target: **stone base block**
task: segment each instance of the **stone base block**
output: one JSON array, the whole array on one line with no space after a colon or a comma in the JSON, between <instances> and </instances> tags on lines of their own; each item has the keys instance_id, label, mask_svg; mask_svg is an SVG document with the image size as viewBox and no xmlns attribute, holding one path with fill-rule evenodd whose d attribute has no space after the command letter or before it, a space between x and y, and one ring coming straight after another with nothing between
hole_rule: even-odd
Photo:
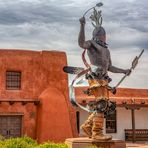
<instances>
[{"instance_id":1,"label":"stone base block","mask_svg":"<svg viewBox=\"0 0 148 148\"><path fill-rule=\"evenodd\" d=\"M83 138L85 137L81 138L83 137L79 138L72 138L66 139L65 143L68 145L68 148L93 148L92 144L93 145L94 145L98 147L99 148L126 148L126 143L124 141L120 140L115 140L105 141L101 141L93 140L89 138Z\"/></svg>"}]
</instances>

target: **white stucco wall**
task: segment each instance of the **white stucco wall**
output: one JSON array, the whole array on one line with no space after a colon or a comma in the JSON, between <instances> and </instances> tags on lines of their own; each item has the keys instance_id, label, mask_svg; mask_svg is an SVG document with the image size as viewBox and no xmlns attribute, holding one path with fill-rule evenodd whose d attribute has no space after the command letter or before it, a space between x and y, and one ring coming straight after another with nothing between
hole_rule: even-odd
<instances>
[{"instance_id":1,"label":"white stucco wall","mask_svg":"<svg viewBox=\"0 0 148 148\"><path fill-rule=\"evenodd\" d=\"M81 109L77 109L78 112L79 110L80 116L80 126L85 122L85 119L86 121L89 115L89 113ZM81 129L80 127L80 132L79 134L80 136L85 135Z\"/></svg>"},{"instance_id":2,"label":"white stucco wall","mask_svg":"<svg viewBox=\"0 0 148 148\"><path fill-rule=\"evenodd\" d=\"M131 110L128 110L124 108L118 107L116 108L117 122L117 133L113 133L112 135L114 139L119 139L124 140L125 138L124 129L130 129L132 128L131 115Z\"/></svg>"},{"instance_id":3,"label":"white stucco wall","mask_svg":"<svg viewBox=\"0 0 148 148\"><path fill-rule=\"evenodd\" d=\"M128 110L122 107L118 107L116 108L117 112L117 133L111 134L112 135L114 139L118 139L125 140L124 128L125 129L131 129L132 127L132 121L131 114L131 110ZM141 108L140 110L136 110L135 113L135 128L138 129L148 129L148 108ZM88 117L88 113L80 109L77 110L80 112L80 125L84 123L84 122L87 118ZM83 131L81 129L80 131L80 135L84 135ZM104 132L105 134L105 130L104 128Z\"/></svg>"},{"instance_id":4,"label":"white stucco wall","mask_svg":"<svg viewBox=\"0 0 148 148\"><path fill-rule=\"evenodd\" d=\"M148 108L143 108L139 110L136 110L135 117L136 115L135 119L136 121L136 125L135 125L138 130L138 128L143 129L148 129Z\"/></svg>"}]
</instances>

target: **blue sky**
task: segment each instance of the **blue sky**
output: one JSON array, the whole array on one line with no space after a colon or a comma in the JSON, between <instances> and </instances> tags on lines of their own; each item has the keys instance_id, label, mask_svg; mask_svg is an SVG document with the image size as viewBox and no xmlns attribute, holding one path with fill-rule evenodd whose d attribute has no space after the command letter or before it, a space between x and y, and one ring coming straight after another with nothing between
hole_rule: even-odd
<instances>
[{"instance_id":1,"label":"blue sky","mask_svg":"<svg viewBox=\"0 0 148 148\"><path fill-rule=\"evenodd\" d=\"M54 50L58 50L67 52L68 62L69 65L78 66L83 66L83 63L81 59L81 54L83 50L79 47L77 41L79 30L79 19L87 9L101 1L93 0L90 1L86 0L28 0L0 0L0 48L11 49ZM107 41L111 53L112 61L113 65L124 68L130 68L132 60L144 47L145 51L142 57L139 62L139 64L130 76L122 83L121 87L148 88L148 75L147 77L148 69L148 44L147 40L148 32L148 0L111 0L100 0L105 4L102 8L103 21L103 25L107 33ZM93 28L91 24L89 19L90 13L86 17L86 39L90 39ZM112 85L115 85L120 79L123 75L121 74L113 74L109 73L113 80ZM74 76L70 76L70 82L73 77Z\"/></svg>"}]
</instances>

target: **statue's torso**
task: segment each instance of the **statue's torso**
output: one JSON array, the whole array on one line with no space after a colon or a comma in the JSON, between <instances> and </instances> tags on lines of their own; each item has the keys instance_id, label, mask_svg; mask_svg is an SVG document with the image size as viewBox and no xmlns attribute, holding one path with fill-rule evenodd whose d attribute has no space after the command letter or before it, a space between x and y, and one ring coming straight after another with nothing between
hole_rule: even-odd
<instances>
[{"instance_id":1,"label":"statue's torso","mask_svg":"<svg viewBox=\"0 0 148 148\"><path fill-rule=\"evenodd\" d=\"M89 58L92 65L96 66L101 69L102 69L103 73L107 73L108 68L110 63L109 64L110 60L110 53L108 49L104 47L100 46L99 45L99 50L96 48L92 46L90 47L92 48L89 48L87 53L88 53Z\"/></svg>"}]
</instances>

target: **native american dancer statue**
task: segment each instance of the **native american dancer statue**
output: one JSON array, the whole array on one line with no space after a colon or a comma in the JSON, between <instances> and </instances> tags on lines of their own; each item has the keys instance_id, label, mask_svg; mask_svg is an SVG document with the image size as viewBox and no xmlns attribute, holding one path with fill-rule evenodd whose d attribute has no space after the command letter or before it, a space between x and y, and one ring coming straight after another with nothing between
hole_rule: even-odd
<instances>
[{"instance_id":1,"label":"native american dancer statue","mask_svg":"<svg viewBox=\"0 0 148 148\"><path fill-rule=\"evenodd\" d=\"M84 49L87 49L87 53L91 64L93 68L91 68L91 72L86 74L86 80L87 78L89 85L89 89L85 92L89 95L90 94L95 96L95 103L90 105L88 103L88 106L93 107L94 110L85 122L81 127L84 132L91 138L97 140L111 140L112 137L109 135L104 135L103 132L104 112L105 114L107 107L109 103L109 95L108 84L111 80L108 75L108 71L115 73L131 74L130 73L130 69L126 69L126 70L118 68L112 65L110 54L110 52L106 43L106 34L104 29L102 26L102 20L101 11L97 11L94 7L93 9L93 13L90 17L92 21L94 28L92 36L92 39L87 41L85 39L85 17L80 18L80 30L78 40L79 46ZM102 104L102 109L98 106Z\"/></svg>"},{"instance_id":2,"label":"native american dancer statue","mask_svg":"<svg viewBox=\"0 0 148 148\"><path fill-rule=\"evenodd\" d=\"M132 63L132 65L130 69L124 69L118 68L112 65L110 54L107 43L106 42L106 33L103 27L102 26L102 18L101 11L97 11L94 7L100 7L104 4L98 3L96 6L89 9L84 13L83 17L79 19L80 23L80 30L78 39L78 43L80 47L84 49L82 56L83 61L87 69L79 67L65 66L63 69L66 73L77 74L77 75L70 86L70 96L71 102L73 105L91 113L86 121L81 126L82 130L86 133L88 137L93 139L96 140L102 140L106 141L112 139L112 136L103 134L103 128L104 118L108 115L113 111L115 110L116 106L115 102L110 101L109 98L109 91L110 91L114 94L116 93L116 89L125 78L130 75L131 71L135 68L138 63L138 61L144 51L143 49L140 55L135 57ZM92 102L92 101L88 103L86 107L85 107L81 105L75 100L74 91L73 84L74 86L75 81L83 75L84 75L88 82L89 86L89 87L84 93L88 95L92 95L95 97L95 101ZM85 26L86 22L85 20L85 16L89 10L90 10L93 9L93 13L90 17L91 21L92 19L92 24L94 27L91 40L85 40ZM115 73L123 73L124 75L123 77L115 87L111 87L107 84L112 80L108 75L108 71ZM91 64L88 64L86 59L85 58L85 54L86 50Z\"/></svg>"}]
</instances>

